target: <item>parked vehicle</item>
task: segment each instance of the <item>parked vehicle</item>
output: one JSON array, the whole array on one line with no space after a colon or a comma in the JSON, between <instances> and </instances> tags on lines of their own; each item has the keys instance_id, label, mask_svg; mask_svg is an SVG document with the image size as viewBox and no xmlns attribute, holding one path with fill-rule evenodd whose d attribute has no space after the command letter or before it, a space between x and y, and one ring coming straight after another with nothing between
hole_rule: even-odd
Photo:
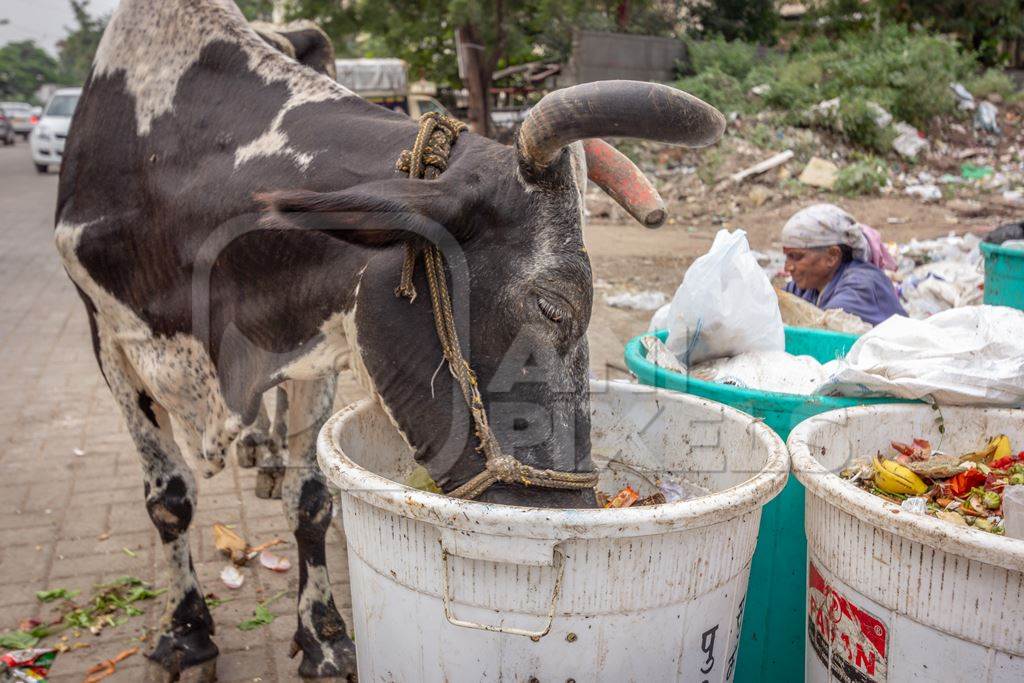
<instances>
[{"instance_id":1,"label":"parked vehicle","mask_svg":"<svg viewBox=\"0 0 1024 683\"><path fill-rule=\"evenodd\" d=\"M77 103L82 91L82 88L63 88L56 91L45 108L30 137L30 144L33 162L38 173L47 173L51 164L61 164L66 138Z\"/></svg>"},{"instance_id":2,"label":"parked vehicle","mask_svg":"<svg viewBox=\"0 0 1024 683\"><path fill-rule=\"evenodd\" d=\"M365 99L390 109L402 112L415 119L428 112L435 111L450 115L444 106L435 99L436 85L427 81L417 81L409 85L407 75L407 65L403 60L395 58L376 58L374 59L339 59L335 61L338 82Z\"/></svg>"},{"instance_id":3,"label":"parked vehicle","mask_svg":"<svg viewBox=\"0 0 1024 683\"><path fill-rule=\"evenodd\" d=\"M0 108L6 115L14 128L14 132L26 140L34 127L38 120L38 114L33 118L33 106L25 102L0 102Z\"/></svg>"},{"instance_id":4,"label":"parked vehicle","mask_svg":"<svg viewBox=\"0 0 1024 683\"><path fill-rule=\"evenodd\" d=\"M14 144L16 137L16 133L10 120L3 109L0 109L0 140L4 146L9 146Z\"/></svg>"}]
</instances>

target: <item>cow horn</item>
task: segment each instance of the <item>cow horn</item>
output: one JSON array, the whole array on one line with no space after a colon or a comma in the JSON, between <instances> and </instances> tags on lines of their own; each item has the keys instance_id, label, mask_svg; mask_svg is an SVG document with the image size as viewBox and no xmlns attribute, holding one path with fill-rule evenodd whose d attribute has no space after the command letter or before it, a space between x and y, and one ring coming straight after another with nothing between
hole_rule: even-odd
<instances>
[{"instance_id":1,"label":"cow horn","mask_svg":"<svg viewBox=\"0 0 1024 683\"><path fill-rule=\"evenodd\" d=\"M691 147L702 147L716 142L725 130L726 120L717 109L688 93L660 84L635 81L613 80L587 83L558 90L548 94L530 110L519 132L517 146L520 167L528 178L543 172L555 160L566 145L583 139L609 136L638 138Z\"/></svg>"},{"instance_id":2,"label":"cow horn","mask_svg":"<svg viewBox=\"0 0 1024 683\"><path fill-rule=\"evenodd\" d=\"M657 228L663 223L667 216L665 204L657 191L646 177L630 159L603 140L595 138L582 141L585 155L589 180L596 184L640 223L649 228Z\"/></svg>"}]
</instances>

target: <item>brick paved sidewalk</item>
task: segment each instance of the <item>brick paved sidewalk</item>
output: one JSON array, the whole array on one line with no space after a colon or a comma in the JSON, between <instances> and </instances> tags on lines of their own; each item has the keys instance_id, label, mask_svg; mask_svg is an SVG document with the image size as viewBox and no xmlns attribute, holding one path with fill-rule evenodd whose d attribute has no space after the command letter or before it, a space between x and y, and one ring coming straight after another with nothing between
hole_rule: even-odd
<instances>
[{"instance_id":1,"label":"brick paved sidewalk","mask_svg":"<svg viewBox=\"0 0 1024 683\"><path fill-rule=\"evenodd\" d=\"M0 229L4 247L0 252L0 445L0 632L16 628L24 618L44 619L53 609L36 601L37 590L62 587L88 594L94 584L133 574L160 587L166 583L162 550L143 503L141 468L123 423L93 358L84 308L59 263L52 239L57 176L36 176L25 145L0 149ZM232 460L222 473L207 481L199 477L200 497L191 535L193 556L203 589L233 600L213 610L219 655L219 681L297 681L298 659L287 659L288 645L295 627L294 604L298 578L294 541L287 531L280 501L259 500L253 495L255 470L239 469ZM86 643L90 647L59 655L52 670L53 681L81 681L87 668L137 644L145 626L154 626L162 610L163 598L137 603L146 613L97 636L67 632L69 644ZM276 574L257 565L242 569L247 581L239 591L228 591L217 577L226 563L214 548L210 526L217 521L234 525L253 544L279 536L289 542L278 550L294 563L289 573ZM349 596L342 535L333 528L328 539L328 558L337 600L349 621ZM270 607L278 618L269 626L245 633L236 624L250 616L257 602L281 591L289 592ZM138 654L122 662L111 682L140 680L144 658Z\"/></svg>"}]
</instances>

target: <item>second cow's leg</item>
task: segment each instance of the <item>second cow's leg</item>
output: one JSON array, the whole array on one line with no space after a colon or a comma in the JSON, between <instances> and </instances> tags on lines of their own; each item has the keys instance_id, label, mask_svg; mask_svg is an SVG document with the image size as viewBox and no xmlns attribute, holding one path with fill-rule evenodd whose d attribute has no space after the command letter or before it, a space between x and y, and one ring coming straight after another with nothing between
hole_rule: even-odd
<instances>
[{"instance_id":1,"label":"second cow's leg","mask_svg":"<svg viewBox=\"0 0 1024 683\"><path fill-rule=\"evenodd\" d=\"M334 603L326 565L325 536L332 519L333 503L323 476L316 463L316 440L320 429L331 413L336 377L325 379L305 382L289 381L286 390L289 395L289 461L287 465L282 496L286 515L297 542L299 568L298 622L294 640L294 649L303 653L299 674L308 677L356 677L355 646L347 634L345 624Z\"/></svg>"},{"instance_id":2,"label":"second cow's leg","mask_svg":"<svg viewBox=\"0 0 1024 683\"><path fill-rule=\"evenodd\" d=\"M185 462L174 440L169 414L147 392L119 348L109 341L101 343L98 355L103 373L125 417L128 427L142 460L147 511L159 534L168 561L169 583L166 605L159 632L147 657L158 665L164 680L175 680L188 669L190 680L214 681L218 649L212 640L214 625L195 574L189 549L188 530L196 508L197 489L192 471Z\"/></svg>"}]
</instances>

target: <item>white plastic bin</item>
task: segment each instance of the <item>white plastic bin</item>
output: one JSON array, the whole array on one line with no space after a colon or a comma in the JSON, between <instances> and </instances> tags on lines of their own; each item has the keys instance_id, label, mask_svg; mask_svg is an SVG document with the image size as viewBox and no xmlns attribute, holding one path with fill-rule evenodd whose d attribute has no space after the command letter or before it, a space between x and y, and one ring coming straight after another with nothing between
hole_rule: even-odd
<instances>
[{"instance_id":1,"label":"white plastic bin","mask_svg":"<svg viewBox=\"0 0 1024 683\"><path fill-rule=\"evenodd\" d=\"M734 664L748 574L762 506L782 489L788 473L788 455L778 435L746 414L703 399L626 383L593 384L592 391L594 461L603 472L602 490L612 492L629 482L644 495L653 489L635 470L671 471L715 492L692 501L616 510L557 510L508 506L458 500L402 486L413 466L411 452L382 411L372 402L355 403L334 416L322 429L318 445L320 464L332 484L341 490L344 526L347 539L360 681L544 681L729 681Z\"/></svg>"},{"instance_id":2,"label":"white plastic bin","mask_svg":"<svg viewBox=\"0 0 1024 683\"><path fill-rule=\"evenodd\" d=\"M980 449L989 437L1005 432L1017 452L1024 447L1024 410L947 407L938 412L923 404L888 404L856 407L819 414L796 426L788 441L796 476L806 487L806 530L808 546L806 681L951 681L1024 682L1024 542L948 523L930 516L903 512L900 507L842 480L837 474L854 458L889 452L889 442L925 438L943 452L962 453Z\"/></svg>"}]
</instances>

